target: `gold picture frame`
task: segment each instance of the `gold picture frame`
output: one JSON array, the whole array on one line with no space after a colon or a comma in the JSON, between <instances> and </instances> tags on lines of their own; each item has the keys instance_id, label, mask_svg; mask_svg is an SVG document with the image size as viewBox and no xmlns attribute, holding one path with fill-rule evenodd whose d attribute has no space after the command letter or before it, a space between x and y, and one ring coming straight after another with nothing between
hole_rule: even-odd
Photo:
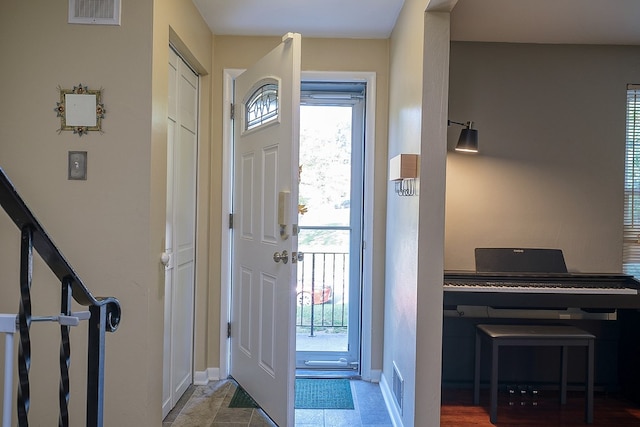
<instances>
[{"instance_id":1,"label":"gold picture frame","mask_svg":"<svg viewBox=\"0 0 640 427\"><path fill-rule=\"evenodd\" d=\"M80 84L70 89L64 89L58 86L60 97L60 101L56 103L56 107L54 110L60 118L61 122L58 132L67 131L71 131L81 137L91 131L98 131L102 133L102 120L106 112L102 99L102 89L98 90L89 90L87 86Z\"/></svg>"}]
</instances>

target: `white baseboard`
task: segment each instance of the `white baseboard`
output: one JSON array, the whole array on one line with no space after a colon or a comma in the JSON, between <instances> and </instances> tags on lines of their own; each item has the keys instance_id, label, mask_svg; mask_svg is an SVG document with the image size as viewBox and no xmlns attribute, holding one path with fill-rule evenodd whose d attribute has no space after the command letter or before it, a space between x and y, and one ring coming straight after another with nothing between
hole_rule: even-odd
<instances>
[{"instance_id":1,"label":"white baseboard","mask_svg":"<svg viewBox=\"0 0 640 427\"><path fill-rule=\"evenodd\" d=\"M402 419L395 401L395 399L384 374L381 374L380 383L380 387L387 409L392 421L394 427L403 427Z\"/></svg>"},{"instance_id":2,"label":"white baseboard","mask_svg":"<svg viewBox=\"0 0 640 427\"><path fill-rule=\"evenodd\" d=\"M194 371L193 385L207 385L211 381L216 381L220 379L220 368L208 368L204 371Z\"/></svg>"}]
</instances>

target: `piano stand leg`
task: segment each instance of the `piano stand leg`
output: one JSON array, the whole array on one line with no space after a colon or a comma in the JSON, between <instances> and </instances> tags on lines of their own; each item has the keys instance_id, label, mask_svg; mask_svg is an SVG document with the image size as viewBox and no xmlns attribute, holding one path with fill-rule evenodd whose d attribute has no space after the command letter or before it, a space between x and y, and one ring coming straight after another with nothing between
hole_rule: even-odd
<instances>
[{"instance_id":1,"label":"piano stand leg","mask_svg":"<svg viewBox=\"0 0 640 427\"><path fill-rule=\"evenodd\" d=\"M560 346L561 356L561 370L560 393L560 404L565 406L567 398L567 380L568 350L568 346Z\"/></svg>"},{"instance_id":2,"label":"piano stand leg","mask_svg":"<svg viewBox=\"0 0 640 427\"><path fill-rule=\"evenodd\" d=\"M474 382L474 405L479 405L480 381L480 362L481 340L482 338L479 331L476 331L475 346L475 359Z\"/></svg>"}]
</instances>

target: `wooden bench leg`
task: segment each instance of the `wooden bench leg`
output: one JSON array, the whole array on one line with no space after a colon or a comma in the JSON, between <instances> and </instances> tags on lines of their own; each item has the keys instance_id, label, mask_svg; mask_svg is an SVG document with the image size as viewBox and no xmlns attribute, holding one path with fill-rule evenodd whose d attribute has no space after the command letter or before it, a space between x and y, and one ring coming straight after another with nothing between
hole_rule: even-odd
<instances>
[{"instance_id":1,"label":"wooden bench leg","mask_svg":"<svg viewBox=\"0 0 640 427\"><path fill-rule=\"evenodd\" d=\"M497 422L497 411L498 389L498 371L499 349L498 340L494 339L492 342L491 358L490 399L490 419L491 423L496 424Z\"/></svg>"},{"instance_id":2,"label":"wooden bench leg","mask_svg":"<svg viewBox=\"0 0 640 427\"><path fill-rule=\"evenodd\" d=\"M476 332L475 347L475 353L474 388L474 405L479 405L480 376L480 372L481 348L481 340L482 338L478 330Z\"/></svg>"}]
</instances>

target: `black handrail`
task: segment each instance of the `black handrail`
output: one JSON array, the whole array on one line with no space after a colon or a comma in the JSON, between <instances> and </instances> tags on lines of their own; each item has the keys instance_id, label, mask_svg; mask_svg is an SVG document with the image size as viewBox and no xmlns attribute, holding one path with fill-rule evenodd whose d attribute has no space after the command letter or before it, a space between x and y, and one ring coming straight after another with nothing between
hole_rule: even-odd
<instances>
[{"instance_id":1,"label":"black handrail","mask_svg":"<svg viewBox=\"0 0 640 427\"><path fill-rule=\"evenodd\" d=\"M0 205L21 231L21 252L20 285L21 297L18 323L20 334L19 357L18 421L20 427L28 427L29 393L30 341L29 332L31 321L31 298L30 294L34 248L61 282L62 292L61 315L70 315L69 294L79 305L88 306L91 316L89 320L87 392L87 426L98 427L103 426L103 412L105 332L115 332L121 320L121 310L119 301L113 297L94 297L76 273L22 199L2 168L0 168ZM60 387L60 409L59 426L64 427L68 426L68 409L69 383L68 378L69 356L68 326L61 325L61 340L60 363L61 376Z\"/></svg>"}]
</instances>

